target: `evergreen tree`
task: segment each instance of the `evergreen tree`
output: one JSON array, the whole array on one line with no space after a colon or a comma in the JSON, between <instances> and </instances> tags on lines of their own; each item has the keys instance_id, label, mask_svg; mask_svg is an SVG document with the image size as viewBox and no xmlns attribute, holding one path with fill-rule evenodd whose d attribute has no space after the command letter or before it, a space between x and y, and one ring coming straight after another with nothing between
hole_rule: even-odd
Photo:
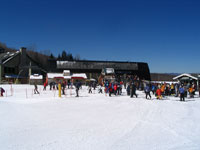
<instances>
[{"instance_id":1,"label":"evergreen tree","mask_svg":"<svg viewBox=\"0 0 200 150\"><path fill-rule=\"evenodd\" d=\"M73 57L71 53L68 54L68 59L69 61L73 61Z\"/></svg>"},{"instance_id":2,"label":"evergreen tree","mask_svg":"<svg viewBox=\"0 0 200 150\"><path fill-rule=\"evenodd\" d=\"M61 57L59 53L57 60L61 60Z\"/></svg>"},{"instance_id":3,"label":"evergreen tree","mask_svg":"<svg viewBox=\"0 0 200 150\"><path fill-rule=\"evenodd\" d=\"M62 57L61 57L63 61L67 60L67 55L66 51L63 50L62 53Z\"/></svg>"},{"instance_id":4,"label":"evergreen tree","mask_svg":"<svg viewBox=\"0 0 200 150\"><path fill-rule=\"evenodd\" d=\"M75 61L80 60L80 55L76 55L74 58L74 60L77 60Z\"/></svg>"},{"instance_id":5,"label":"evergreen tree","mask_svg":"<svg viewBox=\"0 0 200 150\"><path fill-rule=\"evenodd\" d=\"M50 57L52 59L54 59L54 56L51 52Z\"/></svg>"}]
</instances>

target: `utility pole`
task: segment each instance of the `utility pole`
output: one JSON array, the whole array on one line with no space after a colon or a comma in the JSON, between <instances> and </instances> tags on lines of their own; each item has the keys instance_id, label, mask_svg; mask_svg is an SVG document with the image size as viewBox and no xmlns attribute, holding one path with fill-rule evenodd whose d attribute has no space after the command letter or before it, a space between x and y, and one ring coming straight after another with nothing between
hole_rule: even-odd
<instances>
[{"instance_id":1,"label":"utility pole","mask_svg":"<svg viewBox=\"0 0 200 150\"><path fill-rule=\"evenodd\" d=\"M29 71L29 83L30 85L30 81L31 71L32 71L31 68L31 62L30 60Z\"/></svg>"}]
</instances>

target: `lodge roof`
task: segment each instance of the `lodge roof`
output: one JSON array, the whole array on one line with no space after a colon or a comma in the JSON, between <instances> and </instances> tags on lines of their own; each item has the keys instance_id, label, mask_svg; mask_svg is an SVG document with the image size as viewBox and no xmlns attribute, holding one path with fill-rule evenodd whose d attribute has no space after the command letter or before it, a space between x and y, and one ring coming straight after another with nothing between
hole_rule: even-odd
<instances>
[{"instance_id":1,"label":"lodge roof","mask_svg":"<svg viewBox=\"0 0 200 150\"><path fill-rule=\"evenodd\" d=\"M3 65L4 64L19 54L19 51L15 52L11 52L1 53L0 56L0 61Z\"/></svg>"},{"instance_id":2,"label":"lodge roof","mask_svg":"<svg viewBox=\"0 0 200 150\"><path fill-rule=\"evenodd\" d=\"M190 74L185 73L183 74L182 74L173 78L173 80L177 80L184 77L188 77L195 80L198 80L198 78L194 76L193 76Z\"/></svg>"}]
</instances>

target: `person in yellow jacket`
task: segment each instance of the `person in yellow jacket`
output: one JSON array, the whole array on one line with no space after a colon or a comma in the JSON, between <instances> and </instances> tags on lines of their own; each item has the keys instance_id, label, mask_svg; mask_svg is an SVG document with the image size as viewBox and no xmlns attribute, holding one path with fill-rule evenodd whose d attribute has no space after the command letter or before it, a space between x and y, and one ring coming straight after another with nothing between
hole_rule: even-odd
<instances>
[{"instance_id":1,"label":"person in yellow jacket","mask_svg":"<svg viewBox=\"0 0 200 150\"><path fill-rule=\"evenodd\" d=\"M175 93L175 87L173 83L171 85L171 95L174 95Z\"/></svg>"}]
</instances>

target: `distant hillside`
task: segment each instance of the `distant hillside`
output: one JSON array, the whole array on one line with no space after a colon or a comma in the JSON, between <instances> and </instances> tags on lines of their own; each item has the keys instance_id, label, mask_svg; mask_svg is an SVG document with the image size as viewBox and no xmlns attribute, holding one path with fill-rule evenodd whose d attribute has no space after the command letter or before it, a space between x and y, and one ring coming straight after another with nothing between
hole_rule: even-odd
<instances>
[{"instance_id":1,"label":"distant hillside","mask_svg":"<svg viewBox=\"0 0 200 150\"><path fill-rule=\"evenodd\" d=\"M151 73L151 81L174 81L173 78L177 76L178 75L180 74L174 73L168 73L170 74L166 73Z\"/></svg>"}]
</instances>

